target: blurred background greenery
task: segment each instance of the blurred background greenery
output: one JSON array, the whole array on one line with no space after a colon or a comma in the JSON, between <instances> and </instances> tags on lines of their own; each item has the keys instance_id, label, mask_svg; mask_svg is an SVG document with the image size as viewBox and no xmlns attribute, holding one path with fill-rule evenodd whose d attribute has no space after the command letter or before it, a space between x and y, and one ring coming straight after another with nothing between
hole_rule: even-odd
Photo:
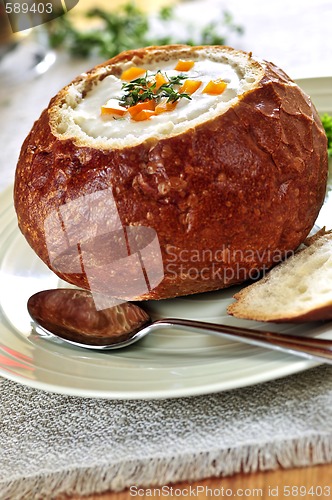
<instances>
[{"instance_id":1,"label":"blurred background greenery","mask_svg":"<svg viewBox=\"0 0 332 500\"><path fill-rule=\"evenodd\" d=\"M47 24L51 46L57 48L61 47L67 49L71 54L84 57L95 55L105 58L110 58L122 51L152 45L162 45L174 43L183 43L193 45L226 45L230 33L243 34L243 27L235 23L232 14L228 11L221 8L219 17L205 24L196 24L180 17L173 8L180 2L160 0L135 1L121 0L115 0L110 3L103 0L97 0L93 2L89 0L80 0L79 4L70 12Z\"/></svg>"}]
</instances>

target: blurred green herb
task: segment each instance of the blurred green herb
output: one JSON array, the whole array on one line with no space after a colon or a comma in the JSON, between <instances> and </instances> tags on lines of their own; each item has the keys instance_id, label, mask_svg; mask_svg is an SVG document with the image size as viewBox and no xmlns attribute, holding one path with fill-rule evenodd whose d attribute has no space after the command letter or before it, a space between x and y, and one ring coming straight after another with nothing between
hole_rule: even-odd
<instances>
[{"instance_id":1,"label":"blurred green herb","mask_svg":"<svg viewBox=\"0 0 332 500\"><path fill-rule=\"evenodd\" d=\"M321 118L323 126L325 130L328 141L328 156L332 158L332 116L326 113L321 117Z\"/></svg>"},{"instance_id":2,"label":"blurred green herb","mask_svg":"<svg viewBox=\"0 0 332 500\"><path fill-rule=\"evenodd\" d=\"M159 14L160 19L167 21L173 19L174 14L173 12L173 8L170 6L165 6L160 9Z\"/></svg>"},{"instance_id":3,"label":"blurred green herb","mask_svg":"<svg viewBox=\"0 0 332 500\"><path fill-rule=\"evenodd\" d=\"M205 45L225 45L226 41L225 37L220 35L220 20L216 20L209 23L209 24L202 28L201 33L201 39L200 44ZM242 26L236 25L234 24L232 15L228 12L224 11L222 15L222 25L229 27L233 31L241 35L243 34L244 30Z\"/></svg>"},{"instance_id":4,"label":"blurred green herb","mask_svg":"<svg viewBox=\"0 0 332 500\"><path fill-rule=\"evenodd\" d=\"M220 20L216 20L201 28L194 38L170 35L164 36L152 36L149 16L131 2L113 11L108 11L98 8L89 11L85 14L87 18L94 19L102 24L92 29L77 28L69 15L59 17L48 24L50 43L52 47L62 47L70 51L74 55L86 57L93 54L106 58L112 57L124 50L134 49L151 45L161 45L173 43L183 43L191 45L200 44L224 45L226 41L226 35L221 34L221 28L228 33L234 32L238 34L243 34L243 28L234 23L232 15L228 12L223 12ZM162 7L158 13L159 20L166 32L175 18L172 7ZM188 25L188 32L192 31ZM187 31L183 28L182 32Z\"/></svg>"}]
</instances>

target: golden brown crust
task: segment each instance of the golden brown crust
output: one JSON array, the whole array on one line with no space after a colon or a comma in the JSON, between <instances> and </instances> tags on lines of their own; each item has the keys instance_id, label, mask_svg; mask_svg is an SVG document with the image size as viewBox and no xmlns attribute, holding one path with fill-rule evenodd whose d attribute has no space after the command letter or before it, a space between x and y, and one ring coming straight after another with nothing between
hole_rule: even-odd
<instances>
[{"instance_id":1,"label":"golden brown crust","mask_svg":"<svg viewBox=\"0 0 332 500\"><path fill-rule=\"evenodd\" d=\"M291 316L283 318L277 320L273 320L273 322L278 323L290 322L297 323L319 321L326 321L332 319L332 304L327 306L319 307L310 311L306 313L295 317Z\"/></svg>"},{"instance_id":2,"label":"golden brown crust","mask_svg":"<svg viewBox=\"0 0 332 500\"><path fill-rule=\"evenodd\" d=\"M56 96L34 125L22 147L16 173L14 197L20 229L36 253L51 267L45 242L44 221L48 214L62 205L81 196L111 187L122 223L126 225L142 225L154 228L157 232L164 262L165 277L157 287L138 299L158 299L218 289L246 280L253 270L269 268L304 240L314 223L324 198L327 175L326 137L316 111L309 98L279 69L271 63L252 61L263 68L264 76L256 88L242 95L238 103L216 118L178 135L157 141L153 139L125 149L97 148L75 145L75 139L61 139L52 132L50 117L52 108L65 98L68 86ZM178 46L127 51L100 66L109 69L125 61L145 57L147 50L150 57L164 57L165 52L183 50ZM64 274L57 272L60 277L83 288L89 288L84 274ZM95 69L75 80L89 79ZM215 50L232 50L221 47Z\"/></svg>"},{"instance_id":3,"label":"golden brown crust","mask_svg":"<svg viewBox=\"0 0 332 500\"><path fill-rule=\"evenodd\" d=\"M326 321L332 319L332 305L327 305L313 309L305 313L301 314L286 314L279 318L269 318L268 315L264 319L259 315L255 316L255 314L245 315L240 316L232 309L232 305L228 307L228 313L239 318L244 319L258 321L262 322L263 321L275 323L298 323L320 321ZM241 297L239 293L236 298L234 295L234 298L240 299Z\"/></svg>"}]
</instances>

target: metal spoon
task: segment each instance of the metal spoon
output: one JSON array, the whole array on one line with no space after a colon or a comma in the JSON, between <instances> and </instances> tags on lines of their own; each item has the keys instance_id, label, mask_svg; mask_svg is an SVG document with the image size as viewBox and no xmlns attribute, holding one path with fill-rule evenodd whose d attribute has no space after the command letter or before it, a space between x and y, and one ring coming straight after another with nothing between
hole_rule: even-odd
<instances>
[{"instance_id":1,"label":"metal spoon","mask_svg":"<svg viewBox=\"0 0 332 500\"><path fill-rule=\"evenodd\" d=\"M147 335L159 329L170 328L205 333L262 347L285 352L317 361L332 364L332 340L303 337L288 335L272 332L184 319L168 318L152 322L148 314L135 304L127 302L97 312L91 293L85 290L67 289L55 289L40 292L29 298L27 306L30 316L46 333L62 339L71 344L88 349L109 350L122 348L133 344Z\"/></svg>"}]
</instances>

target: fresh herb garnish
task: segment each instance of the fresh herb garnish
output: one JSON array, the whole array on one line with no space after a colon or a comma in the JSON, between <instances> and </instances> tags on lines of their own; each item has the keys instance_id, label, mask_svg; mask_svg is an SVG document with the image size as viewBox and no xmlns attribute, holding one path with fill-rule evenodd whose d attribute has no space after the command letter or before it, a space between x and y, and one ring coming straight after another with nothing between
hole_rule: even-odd
<instances>
[{"instance_id":1,"label":"fresh herb garnish","mask_svg":"<svg viewBox=\"0 0 332 500\"><path fill-rule=\"evenodd\" d=\"M177 102L179 99L184 98L191 100L189 93L181 93L175 88L182 84L187 77L181 74L169 77L165 74L164 75L167 81L158 88L156 88L156 83L153 78L161 71L158 71L157 73L137 78L128 83L126 82L122 84L122 90L124 90L124 94L120 100L120 105L127 107L136 105L137 103L149 100L159 101L163 98L167 98L167 102Z\"/></svg>"},{"instance_id":2,"label":"fresh herb garnish","mask_svg":"<svg viewBox=\"0 0 332 500\"><path fill-rule=\"evenodd\" d=\"M332 158L332 116L326 113L321 117L322 122L328 141L328 156Z\"/></svg>"},{"instance_id":3,"label":"fresh herb garnish","mask_svg":"<svg viewBox=\"0 0 332 500\"><path fill-rule=\"evenodd\" d=\"M153 28L150 16L137 7L132 2L111 11L98 8L88 11L84 16L101 22L101 26L91 29L77 28L75 24L75 13L68 13L52 21L47 24L50 43L52 47L62 47L70 51L72 55L87 57L91 55L97 55L103 58L111 58L122 51L150 45L162 45L176 43L181 43L191 45L226 45L228 33L234 32L241 35L244 28L235 24L231 14L225 11L221 13L221 18L215 20L200 28L195 27L177 19L171 7L163 7L158 14L162 35L158 36L152 35ZM181 30L174 30L172 23L181 23ZM176 31L180 34L175 36L167 34ZM195 33L194 38L189 35Z\"/></svg>"}]
</instances>

